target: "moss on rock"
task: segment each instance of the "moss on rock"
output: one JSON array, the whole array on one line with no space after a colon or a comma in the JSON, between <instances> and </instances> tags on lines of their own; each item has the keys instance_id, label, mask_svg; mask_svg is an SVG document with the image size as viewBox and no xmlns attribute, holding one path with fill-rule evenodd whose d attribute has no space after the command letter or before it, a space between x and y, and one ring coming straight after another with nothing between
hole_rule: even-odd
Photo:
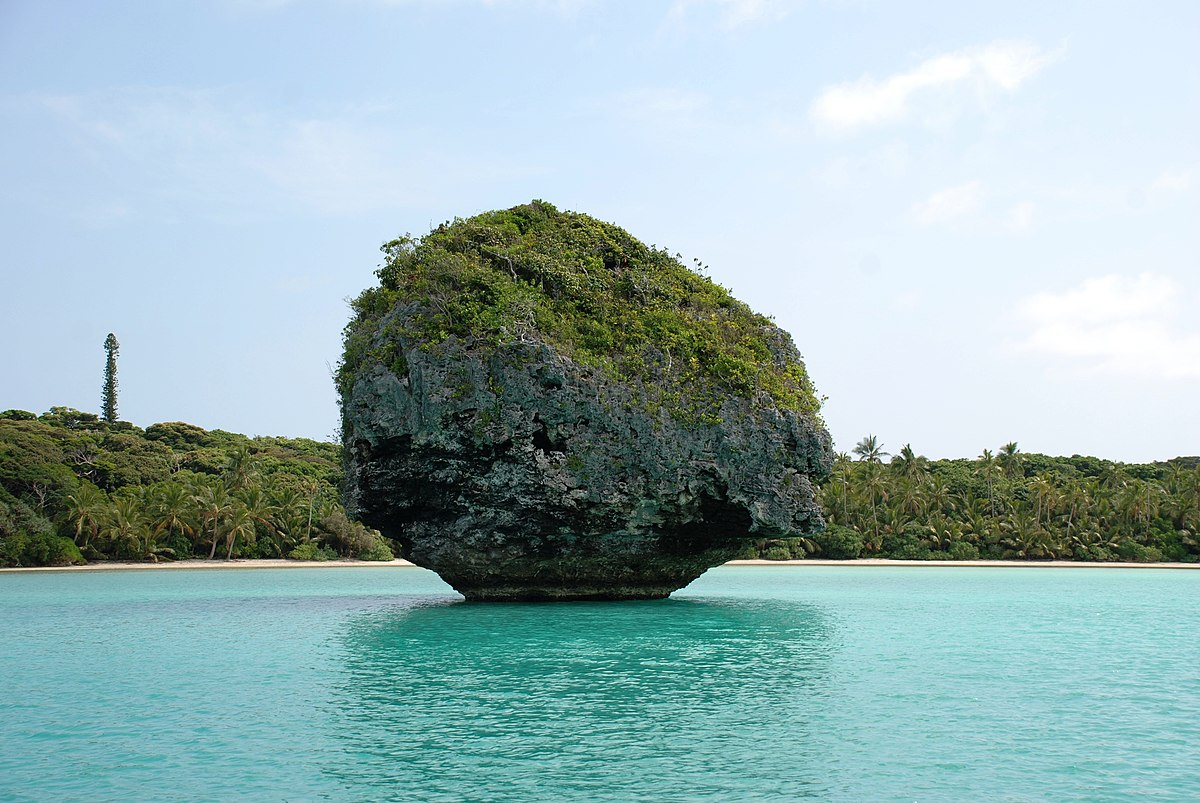
<instances>
[{"instance_id":1,"label":"moss on rock","mask_svg":"<svg viewBox=\"0 0 1200 803\"><path fill-rule=\"evenodd\" d=\"M643 244L622 229L581 213L561 212L545 201L534 202L440 225L423 238L401 237L382 246L387 260L377 272L381 286L366 290L352 303L356 316L346 330L344 359L337 378L343 397L353 377L371 363L381 363L397 374L405 373L405 356L396 349L403 341L434 345L457 337L467 341L477 350L537 339L579 364L596 368L612 380L640 382L649 403L663 404L680 420L711 421L725 397L767 394L776 405L819 420L820 401L788 335L711 280L687 268L665 250ZM393 323L387 338L378 338L380 320L398 304L420 304L421 313Z\"/></svg>"}]
</instances>

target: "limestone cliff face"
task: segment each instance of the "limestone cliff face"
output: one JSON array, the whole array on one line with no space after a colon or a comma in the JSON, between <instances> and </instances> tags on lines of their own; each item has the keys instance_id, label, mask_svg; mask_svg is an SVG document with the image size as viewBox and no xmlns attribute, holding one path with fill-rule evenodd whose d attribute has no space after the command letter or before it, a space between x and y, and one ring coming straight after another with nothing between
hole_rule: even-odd
<instances>
[{"instance_id":1,"label":"limestone cliff face","mask_svg":"<svg viewBox=\"0 0 1200 803\"><path fill-rule=\"evenodd\" d=\"M806 534L823 525L810 480L828 475L831 456L829 435L776 385L758 376L758 388L736 392L699 369L679 338L637 341L635 362L605 360L538 323L537 293L547 293L501 243L483 248L485 269L518 286L519 304L492 321L506 332L447 331L446 323L465 316L462 298L432 301L400 278L389 292L357 302L361 317L349 327L341 382L348 510L403 545L406 558L435 571L470 600L662 598L711 567L732 558L753 540ZM768 366L779 372L802 364L788 336L760 317L753 317L753 334L764 345ZM435 258L417 248L404 250L404 275L411 277ZM451 278L470 293L471 280L458 267ZM742 363L730 362L722 370L738 372Z\"/></svg>"}]
</instances>

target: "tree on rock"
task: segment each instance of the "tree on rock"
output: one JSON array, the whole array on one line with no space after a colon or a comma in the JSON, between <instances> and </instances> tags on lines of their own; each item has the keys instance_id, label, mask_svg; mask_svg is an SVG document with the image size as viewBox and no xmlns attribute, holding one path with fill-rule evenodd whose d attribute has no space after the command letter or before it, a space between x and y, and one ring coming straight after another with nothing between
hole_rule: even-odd
<instances>
[{"instance_id":1,"label":"tree on rock","mask_svg":"<svg viewBox=\"0 0 1200 803\"><path fill-rule=\"evenodd\" d=\"M114 334L110 332L105 340L104 347L107 355L102 392L102 417L107 422L112 423L118 420L117 407L117 368L116 359L120 346Z\"/></svg>"}]
</instances>

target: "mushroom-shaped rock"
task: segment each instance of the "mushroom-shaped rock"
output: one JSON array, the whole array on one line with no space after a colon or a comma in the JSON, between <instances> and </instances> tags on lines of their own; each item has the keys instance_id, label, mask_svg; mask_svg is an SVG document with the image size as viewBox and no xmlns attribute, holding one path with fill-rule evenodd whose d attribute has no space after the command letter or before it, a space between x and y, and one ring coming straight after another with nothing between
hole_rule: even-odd
<instances>
[{"instance_id":1,"label":"mushroom-shaped rock","mask_svg":"<svg viewBox=\"0 0 1200 803\"><path fill-rule=\"evenodd\" d=\"M788 334L662 250L646 246L615 226L537 202L442 225L418 241L406 237L386 245L380 285L356 298L338 376L346 473L345 500L348 511L401 544L405 558L431 569L471 600L643 599L664 597L759 540L809 534L823 525L811 482L828 476L832 451L805 368Z\"/></svg>"}]
</instances>

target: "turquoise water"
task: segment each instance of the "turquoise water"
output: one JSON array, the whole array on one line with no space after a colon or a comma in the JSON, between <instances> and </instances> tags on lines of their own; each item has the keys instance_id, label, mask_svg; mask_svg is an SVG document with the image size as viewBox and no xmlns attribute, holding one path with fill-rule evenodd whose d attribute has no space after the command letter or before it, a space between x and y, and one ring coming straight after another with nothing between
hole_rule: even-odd
<instances>
[{"instance_id":1,"label":"turquoise water","mask_svg":"<svg viewBox=\"0 0 1200 803\"><path fill-rule=\"evenodd\" d=\"M0 800L411 800L415 801L1084 800L1200 800L1200 572L1094 569L723 567L668 600L642 603L468 604L427 571L393 568L0 574Z\"/></svg>"}]
</instances>

